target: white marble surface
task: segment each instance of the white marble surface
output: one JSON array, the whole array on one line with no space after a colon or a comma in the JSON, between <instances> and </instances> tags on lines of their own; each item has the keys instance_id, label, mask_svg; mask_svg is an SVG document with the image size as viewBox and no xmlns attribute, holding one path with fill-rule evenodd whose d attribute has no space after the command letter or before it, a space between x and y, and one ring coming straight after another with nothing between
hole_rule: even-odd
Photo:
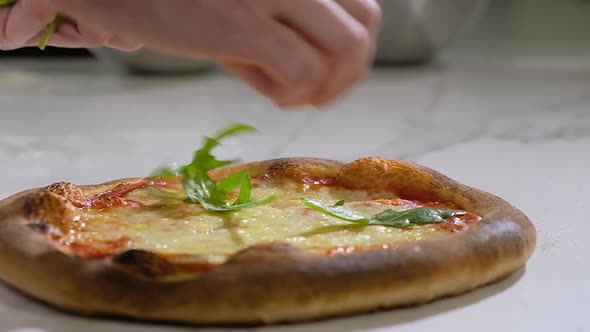
<instances>
[{"instance_id":1,"label":"white marble surface","mask_svg":"<svg viewBox=\"0 0 590 332\"><path fill-rule=\"evenodd\" d=\"M250 329L285 331L558 331L590 331L590 265L589 216L590 204L590 66L569 61L567 67L548 61L537 63L522 59L492 63L473 57L468 61L452 57L428 67L377 70L349 97L329 111L304 110L295 112L281 112L233 78L218 74L196 77L158 78L144 79L114 76L95 63L32 62L0 62L0 198L28 188L63 181L94 183L122 177L143 175L165 162L186 161L203 136L236 120L256 125L262 133L231 141L218 151L223 155L241 156L245 161L286 156L315 156L349 161L357 157L379 156L412 160L441 171L458 180L502 196L528 214L538 229L538 247L526 268L505 281L460 296L417 307L300 325ZM85 319L65 314L33 302L8 288L0 285L0 332L74 331L182 331L195 329L173 326L148 326L133 322Z\"/></svg>"}]
</instances>

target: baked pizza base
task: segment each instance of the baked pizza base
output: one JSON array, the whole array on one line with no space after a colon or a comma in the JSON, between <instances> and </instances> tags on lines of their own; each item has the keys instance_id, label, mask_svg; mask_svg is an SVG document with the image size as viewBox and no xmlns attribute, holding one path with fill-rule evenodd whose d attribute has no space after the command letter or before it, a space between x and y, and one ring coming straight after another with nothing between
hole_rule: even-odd
<instances>
[{"instance_id":1,"label":"baked pizza base","mask_svg":"<svg viewBox=\"0 0 590 332\"><path fill-rule=\"evenodd\" d=\"M57 307L80 314L117 316L152 321L167 321L194 324L263 324L309 320L425 303L441 297L462 293L506 277L523 266L535 248L536 234L534 226L522 212L496 196L461 184L431 169L408 162L376 158L361 159L349 164L320 159L292 158L250 163L213 171L212 177L220 179L240 170L248 169L253 178L262 176L298 180L318 176L334 176L338 184L353 189L393 192L406 199L439 199L451 202L483 218L468 229L450 236L423 240L397 248L364 251L334 256L313 254L285 243L262 244L242 250L211 271L188 279L172 280L158 278L162 271L174 269L174 265L154 253L133 250L107 259L87 259L63 253L42 234L43 221L57 222L72 210L67 200L108 190L122 183L130 183L141 179L126 179L98 185L82 186L60 184L23 192L0 202L0 278L21 291Z\"/></svg>"}]
</instances>

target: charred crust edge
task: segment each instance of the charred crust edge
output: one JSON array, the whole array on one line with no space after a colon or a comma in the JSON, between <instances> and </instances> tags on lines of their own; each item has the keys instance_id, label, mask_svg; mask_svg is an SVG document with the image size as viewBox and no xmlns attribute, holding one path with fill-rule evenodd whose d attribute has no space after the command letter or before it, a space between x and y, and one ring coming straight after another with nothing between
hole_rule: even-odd
<instances>
[{"instance_id":1,"label":"charred crust edge","mask_svg":"<svg viewBox=\"0 0 590 332\"><path fill-rule=\"evenodd\" d=\"M28 227L34 230L43 232L52 226L61 228L74 219L76 213L76 209L69 200L62 196L54 193L48 190L43 189L32 193L25 196L23 208Z\"/></svg>"},{"instance_id":2,"label":"charred crust edge","mask_svg":"<svg viewBox=\"0 0 590 332\"><path fill-rule=\"evenodd\" d=\"M53 193L63 197L69 201L74 202L81 202L85 200L86 196L83 191L80 187L71 183L65 182L58 182L50 185L44 188L46 190Z\"/></svg>"},{"instance_id":3,"label":"charred crust edge","mask_svg":"<svg viewBox=\"0 0 590 332\"><path fill-rule=\"evenodd\" d=\"M177 266L156 253L142 250L132 249L124 252L112 258L113 263L127 272L128 272L143 279L152 279L176 273L178 271Z\"/></svg>"}]
</instances>

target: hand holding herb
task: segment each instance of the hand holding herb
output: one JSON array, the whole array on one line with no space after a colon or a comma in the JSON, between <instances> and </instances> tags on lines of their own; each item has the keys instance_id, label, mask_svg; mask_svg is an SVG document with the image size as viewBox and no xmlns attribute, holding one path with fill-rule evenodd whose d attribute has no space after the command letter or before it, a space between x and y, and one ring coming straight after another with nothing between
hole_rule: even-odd
<instances>
[{"instance_id":1,"label":"hand holding herb","mask_svg":"<svg viewBox=\"0 0 590 332\"><path fill-rule=\"evenodd\" d=\"M42 51L49 45L60 47L91 48L106 46L126 50L135 50L141 46L139 42L134 42L122 37L117 33L87 24L85 19L71 19L59 14L62 10L54 7L55 3L61 3L61 1L38 0L0 0L0 24L3 28L4 33L0 33L0 50L11 50L31 46L38 46Z\"/></svg>"},{"instance_id":2,"label":"hand holding herb","mask_svg":"<svg viewBox=\"0 0 590 332\"><path fill-rule=\"evenodd\" d=\"M310 106L325 107L344 95L357 83L361 81L371 67L378 34L381 12L377 0L315 0L287 1L265 0L252 1L120 0L19 0L9 14L12 19L0 14L0 23L10 35L0 37L0 48L11 49L37 44L43 49L51 36L51 45L81 48L111 47L126 50L134 50L143 45L150 49L184 58L205 59L217 62L279 106L284 107ZM69 19L60 23L61 18L51 23L59 13ZM1 0L6 5L13 5L15 1ZM43 23L39 25L39 17L43 17Z\"/></svg>"}]
</instances>

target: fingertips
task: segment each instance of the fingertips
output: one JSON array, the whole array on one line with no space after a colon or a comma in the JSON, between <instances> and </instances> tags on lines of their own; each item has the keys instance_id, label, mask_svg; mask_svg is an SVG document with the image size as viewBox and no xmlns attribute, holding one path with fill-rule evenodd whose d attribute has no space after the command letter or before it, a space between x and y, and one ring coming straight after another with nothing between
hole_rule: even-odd
<instances>
[{"instance_id":1,"label":"fingertips","mask_svg":"<svg viewBox=\"0 0 590 332\"><path fill-rule=\"evenodd\" d=\"M255 66L244 64L226 62L221 64L225 69L245 81L257 91L268 98L274 99L276 91L278 87L277 83L262 69Z\"/></svg>"},{"instance_id":2,"label":"fingertips","mask_svg":"<svg viewBox=\"0 0 590 332\"><path fill-rule=\"evenodd\" d=\"M380 10L374 1L364 0L340 0L336 1L314 0L301 0L297 6L283 7L284 12L280 12L276 15L281 21L286 21L291 29L300 35L313 47L320 53L321 61L324 65L323 71L317 71L321 77L317 77L310 87L314 88L313 95L309 96L307 102L318 107L325 107L350 90L353 86L364 78L375 52L376 33L380 18Z\"/></svg>"},{"instance_id":3,"label":"fingertips","mask_svg":"<svg viewBox=\"0 0 590 332\"><path fill-rule=\"evenodd\" d=\"M375 37L378 33L382 18L382 13L380 7L376 0L334 0L361 24L366 27L372 36Z\"/></svg>"},{"instance_id":4,"label":"fingertips","mask_svg":"<svg viewBox=\"0 0 590 332\"><path fill-rule=\"evenodd\" d=\"M131 52L136 51L142 48L143 44L139 42L130 39L124 38L118 35L115 35L108 39L104 46L112 48L126 52Z\"/></svg>"},{"instance_id":5,"label":"fingertips","mask_svg":"<svg viewBox=\"0 0 590 332\"><path fill-rule=\"evenodd\" d=\"M335 54L334 77L313 100L313 105L317 107L328 107L338 99L348 93L354 85L363 80L367 75L369 68L372 64L376 49L376 41L381 21L381 10L378 4L375 0L335 0L344 10L363 27L359 29L358 25L349 25L348 27L353 33L348 43L349 49L346 53Z\"/></svg>"},{"instance_id":6,"label":"fingertips","mask_svg":"<svg viewBox=\"0 0 590 332\"><path fill-rule=\"evenodd\" d=\"M247 60L243 62L255 67L264 74L263 87L257 86L261 90L279 106L283 108L307 105L319 89L327 74L327 65L320 51L314 47L298 34L294 32L289 28L279 23L274 23L271 29L266 30L263 38L252 38L253 42L247 49L243 49L239 57ZM246 76L252 78L251 73ZM254 78L260 76L255 74Z\"/></svg>"}]
</instances>

